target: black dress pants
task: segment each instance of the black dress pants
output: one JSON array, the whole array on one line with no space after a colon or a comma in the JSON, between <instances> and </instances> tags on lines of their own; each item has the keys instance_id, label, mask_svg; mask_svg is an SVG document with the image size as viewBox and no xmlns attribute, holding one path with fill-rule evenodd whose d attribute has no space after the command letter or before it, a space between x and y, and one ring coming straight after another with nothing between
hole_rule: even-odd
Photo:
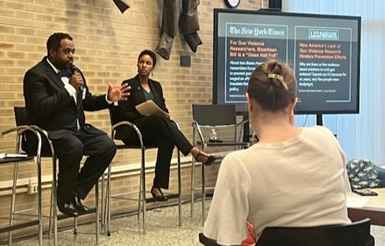
<instances>
[{"instance_id":1,"label":"black dress pants","mask_svg":"<svg viewBox=\"0 0 385 246\"><path fill-rule=\"evenodd\" d=\"M134 123L139 129L142 135L144 145L153 145L158 147L157 157L155 171L155 176L153 184L154 187L168 189L169 185L170 167L173 150L175 146L185 155L189 154L193 146L191 144L188 140L172 121L162 114L158 113L147 117L142 118L134 122ZM136 140L132 139L126 139L122 141L128 144L135 143Z\"/></svg>"},{"instance_id":2,"label":"black dress pants","mask_svg":"<svg viewBox=\"0 0 385 246\"><path fill-rule=\"evenodd\" d=\"M57 187L58 201L65 202L72 202L75 194L82 199L86 197L111 162L116 152L116 147L113 141L105 134L93 134L80 130L67 135L66 135L59 139L52 140L54 149L59 161L58 188ZM80 165L83 155L88 156L83 166L79 172Z\"/></svg>"}]
</instances>

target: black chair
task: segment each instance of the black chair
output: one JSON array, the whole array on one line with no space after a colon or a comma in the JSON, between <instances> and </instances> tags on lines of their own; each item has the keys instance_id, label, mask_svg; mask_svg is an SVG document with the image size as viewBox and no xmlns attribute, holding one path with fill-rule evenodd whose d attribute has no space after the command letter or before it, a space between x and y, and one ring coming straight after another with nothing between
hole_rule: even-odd
<instances>
[{"instance_id":1,"label":"black chair","mask_svg":"<svg viewBox=\"0 0 385 246\"><path fill-rule=\"evenodd\" d=\"M245 121L238 123L236 117L236 112L235 105L231 104L225 105L206 105L192 104L193 122L193 145L198 146L205 152L209 147L234 147L234 149L246 148L250 146L250 142L244 142L239 139L241 134L237 132L242 132L242 127L248 121ZM204 223L205 215L205 209L206 191L215 189L212 187L206 187L205 182L205 165L201 165L201 175L202 183L201 187L195 187L195 170L196 160L192 157L191 186L191 217L193 216L195 195L195 191L201 191L202 197L202 224ZM226 135L230 133L233 137L228 140L220 140L212 141L208 136L209 130L216 131L216 129L222 129L226 130Z\"/></svg>"},{"instance_id":2,"label":"black chair","mask_svg":"<svg viewBox=\"0 0 385 246\"><path fill-rule=\"evenodd\" d=\"M36 225L38 226L38 242L40 246L42 245L43 232L42 215L42 199L41 176L41 158L40 154L41 146L41 137L38 131L27 125L22 125L17 127L11 128L0 132L0 137L3 137L9 134L16 133L16 150L12 153L0 154L0 166L3 166L11 164L14 166L13 175L13 181L11 199L10 214L9 218L0 218L9 220L9 225L0 227L0 233L9 232L8 245L12 245L12 231ZM22 211L16 211L15 207L16 199L16 192L18 177L18 170L19 164L24 162L35 162L37 166L37 197L38 195L37 214L29 212L37 208L33 208ZM37 145L36 143L35 155L28 155L21 152L22 148L21 144L23 135L27 132L35 136ZM14 223L15 219L19 222ZM26 219L31 218L33 219Z\"/></svg>"},{"instance_id":3,"label":"black chair","mask_svg":"<svg viewBox=\"0 0 385 246\"><path fill-rule=\"evenodd\" d=\"M54 245L57 246L57 221L63 219L70 218L66 215L62 214L58 214L57 201L57 158L54 152L53 146L51 141L48 136L48 133L44 130L34 125L29 126L39 132L42 137L41 140L41 157L48 157L52 158L52 170L53 168L52 177L52 187L51 200L49 220L49 238L51 238L53 230L54 240ZM99 220L100 222L99 213L99 195L98 182L95 186L95 208L91 208L89 212L85 213L86 214L95 213L95 223L96 245L100 244L99 243L99 235L100 231ZM36 144L36 138L32 135L27 133L23 136L21 145L23 150L30 155L35 155L34 151ZM26 108L24 107L14 107L14 111L16 123L16 125L26 125L28 124ZM74 217L74 234L78 234L77 221L77 217Z\"/></svg>"},{"instance_id":4,"label":"black chair","mask_svg":"<svg viewBox=\"0 0 385 246\"><path fill-rule=\"evenodd\" d=\"M158 201L154 198L147 198L146 195L150 191L146 191L146 179L145 174L146 168L145 163L145 153L147 149L153 149L158 147L152 146L144 145L141 132L136 125L128 121L124 121L118 122L116 112L118 106L112 106L108 109L110 110L111 130L111 138L117 142L121 142L116 144L118 150L125 149L141 149L141 155L140 178L139 191L126 192L112 195L111 192L111 164L108 168L107 178L106 207L105 215L107 235L110 235L110 220L111 216L110 205L111 198L116 198L130 200L138 200L138 221L142 212L143 234L146 234L146 203L154 202ZM173 193L169 192L164 192L165 196L170 199L174 198L178 198L178 218L179 226L182 226L181 210L182 206L181 183L181 173L180 152L178 149L177 154L178 183L178 191ZM137 144L134 140L132 144L124 144L121 140L116 138L116 132L119 127L128 127L132 129L133 139L137 138ZM137 193L139 194L139 198L137 199L130 198L129 196ZM175 123L177 127L179 126Z\"/></svg>"},{"instance_id":5,"label":"black chair","mask_svg":"<svg viewBox=\"0 0 385 246\"><path fill-rule=\"evenodd\" d=\"M340 225L321 226L309 227L268 227L264 229L260 237L257 241L256 246L375 246L374 238L370 234L370 219L367 218L350 224ZM202 232L199 235L199 240L203 245L210 246L220 246L215 241L204 236Z\"/></svg>"}]
</instances>

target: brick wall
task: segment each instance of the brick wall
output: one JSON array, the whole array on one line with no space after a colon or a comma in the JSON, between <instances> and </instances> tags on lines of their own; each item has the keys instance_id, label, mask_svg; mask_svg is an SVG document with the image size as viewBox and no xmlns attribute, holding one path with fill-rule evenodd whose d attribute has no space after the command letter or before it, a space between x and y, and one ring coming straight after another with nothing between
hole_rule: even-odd
<instances>
[{"instance_id":1,"label":"brick wall","mask_svg":"<svg viewBox=\"0 0 385 246\"><path fill-rule=\"evenodd\" d=\"M135 76L137 56L142 49L154 49L157 43L161 23L162 1L136 0L127 0L132 7L122 15L111 0L0 0L0 131L15 125L13 113L13 106L24 106L22 86L25 71L41 60L46 53L45 43L48 36L54 32L68 32L73 36L76 48L75 63L84 73L91 91L95 94L105 93L108 83L119 85L123 79ZM153 74L153 78L161 82L164 89L167 105L173 119L177 121L188 138L192 138L191 119L191 103L211 103L212 86L213 28L213 8L225 8L224 0L202 0L199 9L200 29L199 34L203 42L196 53L192 52L186 44L182 44L179 35L175 38L170 60L166 61L160 58L156 69ZM9 190L9 181L11 177L12 167L0 167L0 217L8 212ZM25 165L21 170L20 198L18 200L22 206L35 200L26 194L26 185L31 177L34 181L35 173L32 165ZM88 122L107 132L110 132L110 124L107 110L87 114ZM130 156L130 163L139 163L139 154L135 152L122 152L117 153L114 165L126 165ZM260 8L262 1L267 7L267 0L243 0L238 8L256 10ZM0 154L10 150L15 146L14 136L0 139ZM184 196L185 200L189 198L190 170L185 169L183 174ZM191 67L179 67L179 55L191 55ZM51 175L50 160L45 160L43 164L43 174L48 184ZM132 184L122 178L121 182L117 181L119 188L130 188ZM152 151L146 160L153 162L156 154ZM45 204L49 201L49 189L44 191ZM211 175L215 181L216 168L213 168ZM113 205L119 213L124 210ZM134 174L130 179L137 179Z\"/></svg>"}]
</instances>

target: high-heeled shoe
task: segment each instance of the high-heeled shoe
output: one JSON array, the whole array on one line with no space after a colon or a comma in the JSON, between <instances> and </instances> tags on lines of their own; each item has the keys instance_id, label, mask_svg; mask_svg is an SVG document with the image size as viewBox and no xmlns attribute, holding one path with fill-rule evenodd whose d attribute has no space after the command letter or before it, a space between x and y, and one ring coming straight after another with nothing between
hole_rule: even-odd
<instances>
[{"instance_id":1,"label":"high-heeled shoe","mask_svg":"<svg viewBox=\"0 0 385 246\"><path fill-rule=\"evenodd\" d=\"M205 165L207 166L213 164L218 158L216 156L212 155L208 155L203 152L199 150L198 154L194 156L195 160L199 162L201 162ZM198 156L203 156L207 158L205 162L203 162L198 159L200 157Z\"/></svg>"},{"instance_id":2,"label":"high-heeled shoe","mask_svg":"<svg viewBox=\"0 0 385 246\"><path fill-rule=\"evenodd\" d=\"M165 196L164 195L160 188L154 187L151 188L151 193L154 198L158 201L166 201L169 199ZM157 190L161 193L159 194L155 194L153 190L155 189L159 189Z\"/></svg>"}]
</instances>

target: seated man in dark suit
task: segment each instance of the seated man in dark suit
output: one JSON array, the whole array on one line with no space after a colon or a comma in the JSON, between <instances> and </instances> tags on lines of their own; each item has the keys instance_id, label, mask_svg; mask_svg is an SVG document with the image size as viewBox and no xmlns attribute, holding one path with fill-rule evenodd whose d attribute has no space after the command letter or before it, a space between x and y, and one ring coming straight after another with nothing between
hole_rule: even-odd
<instances>
[{"instance_id":1,"label":"seated man in dark suit","mask_svg":"<svg viewBox=\"0 0 385 246\"><path fill-rule=\"evenodd\" d=\"M65 33L54 33L47 39L47 56L40 62L26 72L24 79L24 94L27 113L29 123L40 127L48 132L49 137L52 141L55 153L59 160L59 169L57 195L58 207L61 212L70 216L76 216L80 213L88 212L88 208L82 204L81 200L85 198L99 178L103 173L115 155L116 149L114 142L102 131L85 122L84 110L91 111L106 109L110 103L121 100L126 100L129 95L129 86L112 87L110 84L106 95L94 96L90 93L82 72L73 65L75 48L72 37ZM84 154L88 157L79 173L80 163Z\"/></svg>"}]
</instances>

